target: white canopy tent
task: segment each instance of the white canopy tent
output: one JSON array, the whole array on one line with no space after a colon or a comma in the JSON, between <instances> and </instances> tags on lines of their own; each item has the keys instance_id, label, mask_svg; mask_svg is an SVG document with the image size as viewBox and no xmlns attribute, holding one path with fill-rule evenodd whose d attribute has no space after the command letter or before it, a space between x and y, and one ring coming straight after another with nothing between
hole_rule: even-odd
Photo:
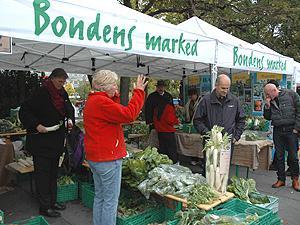
<instances>
[{"instance_id":1,"label":"white canopy tent","mask_svg":"<svg viewBox=\"0 0 300 225\"><path fill-rule=\"evenodd\" d=\"M12 54L0 54L0 69L51 71L53 68L60 67L71 73L91 74L95 69L112 69L122 76L136 76L139 72L155 77L170 79L181 79L183 74L188 75L193 73L191 69L183 69L187 63L195 62L206 66L215 63L216 40L205 36L185 31L176 26L143 14L118 4L102 0L59 0L55 1L45 0L1 0L0 29L0 35L13 37Z\"/></svg>"},{"instance_id":2,"label":"white canopy tent","mask_svg":"<svg viewBox=\"0 0 300 225\"><path fill-rule=\"evenodd\" d=\"M219 67L230 68L240 70L255 71L264 72L268 72L284 74L294 74L294 59L281 55L274 51L269 49L263 48L261 44L253 45L240 39L217 28L196 17L194 17L178 25L181 28L187 30L196 34L208 36L212 38L217 39L218 42L216 50L216 65ZM190 65L191 67L195 67L195 65Z\"/></svg>"},{"instance_id":3,"label":"white canopy tent","mask_svg":"<svg viewBox=\"0 0 300 225\"><path fill-rule=\"evenodd\" d=\"M295 74L294 72L295 76L295 81L296 83L300 83L300 63L299 62L295 62Z\"/></svg>"}]
</instances>

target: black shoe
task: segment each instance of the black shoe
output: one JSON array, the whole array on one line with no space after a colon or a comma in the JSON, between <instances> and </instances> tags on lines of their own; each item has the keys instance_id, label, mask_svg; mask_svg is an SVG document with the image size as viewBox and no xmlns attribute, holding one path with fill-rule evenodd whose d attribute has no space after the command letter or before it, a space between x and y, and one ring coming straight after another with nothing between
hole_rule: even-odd
<instances>
[{"instance_id":1,"label":"black shoe","mask_svg":"<svg viewBox=\"0 0 300 225\"><path fill-rule=\"evenodd\" d=\"M54 210L55 209L41 210L40 208L39 214L44 216L51 217L60 217L61 215L61 213Z\"/></svg>"},{"instance_id":2,"label":"black shoe","mask_svg":"<svg viewBox=\"0 0 300 225\"><path fill-rule=\"evenodd\" d=\"M55 203L53 207L52 208L52 209L57 210L65 210L66 209L66 205L61 203Z\"/></svg>"},{"instance_id":3,"label":"black shoe","mask_svg":"<svg viewBox=\"0 0 300 225\"><path fill-rule=\"evenodd\" d=\"M287 176L291 176L291 174L290 167L285 171L286 175Z\"/></svg>"}]
</instances>

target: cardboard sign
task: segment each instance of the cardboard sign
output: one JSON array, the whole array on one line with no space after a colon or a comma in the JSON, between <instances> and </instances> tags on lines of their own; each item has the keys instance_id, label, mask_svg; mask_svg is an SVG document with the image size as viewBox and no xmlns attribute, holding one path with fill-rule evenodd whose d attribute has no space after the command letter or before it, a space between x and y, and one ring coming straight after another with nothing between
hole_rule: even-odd
<instances>
[{"instance_id":1,"label":"cardboard sign","mask_svg":"<svg viewBox=\"0 0 300 225\"><path fill-rule=\"evenodd\" d=\"M12 41L11 37L1 36L0 34L0 54L11 54L12 52Z\"/></svg>"},{"instance_id":2,"label":"cardboard sign","mask_svg":"<svg viewBox=\"0 0 300 225\"><path fill-rule=\"evenodd\" d=\"M227 150L221 150L220 155L220 174L228 174L229 172L230 163L231 149Z\"/></svg>"}]
</instances>

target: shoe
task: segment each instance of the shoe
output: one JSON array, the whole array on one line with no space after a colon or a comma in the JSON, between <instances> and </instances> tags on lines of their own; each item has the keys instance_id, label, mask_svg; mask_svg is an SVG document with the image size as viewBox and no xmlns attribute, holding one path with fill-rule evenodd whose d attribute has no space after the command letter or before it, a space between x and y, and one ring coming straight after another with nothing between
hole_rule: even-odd
<instances>
[{"instance_id":1,"label":"shoe","mask_svg":"<svg viewBox=\"0 0 300 225\"><path fill-rule=\"evenodd\" d=\"M271 188L278 188L284 186L285 186L285 182L279 180L271 186L273 187Z\"/></svg>"},{"instance_id":2,"label":"shoe","mask_svg":"<svg viewBox=\"0 0 300 225\"><path fill-rule=\"evenodd\" d=\"M55 209L41 210L40 208L39 213L39 214L44 216L51 217L60 217L61 215L61 213L54 210Z\"/></svg>"},{"instance_id":3,"label":"shoe","mask_svg":"<svg viewBox=\"0 0 300 225\"><path fill-rule=\"evenodd\" d=\"M286 176L291 176L290 166L285 172Z\"/></svg>"},{"instance_id":4,"label":"shoe","mask_svg":"<svg viewBox=\"0 0 300 225\"><path fill-rule=\"evenodd\" d=\"M52 208L52 209L57 210L65 210L66 209L66 205L61 203L55 203L53 207Z\"/></svg>"},{"instance_id":5,"label":"shoe","mask_svg":"<svg viewBox=\"0 0 300 225\"><path fill-rule=\"evenodd\" d=\"M292 187L295 191L300 192L299 181L298 182L298 177L294 177L292 180Z\"/></svg>"}]
</instances>

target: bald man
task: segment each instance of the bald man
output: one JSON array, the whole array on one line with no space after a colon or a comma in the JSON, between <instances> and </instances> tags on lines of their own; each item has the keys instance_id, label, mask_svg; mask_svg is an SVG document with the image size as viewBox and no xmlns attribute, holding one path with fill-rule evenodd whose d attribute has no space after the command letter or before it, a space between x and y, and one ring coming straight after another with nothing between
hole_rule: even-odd
<instances>
[{"instance_id":1,"label":"bald man","mask_svg":"<svg viewBox=\"0 0 300 225\"><path fill-rule=\"evenodd\" d=\"M299 174L299 167L297 153L298 147L298 134L300 130L300 100L299 95L295 92L291 90L279 90L273 83L269 83L264 86L265 100L264 112L263 114L264 118L272 121L273 129L273 139L276 151L277 165L277 175L278 179L277 182L272 185L273 188L277 188L285 186L286 175L285 170L285 151L288 150L288 158L291 174L292 181L292 185L293 189L299 192L300 191L298 178Z\"/></svg>"},{"instance_id":2,"label":"bald man","mask_svg":"<svg viewBox=\"0 0 300 225\"><path fill-rule=\"evenodd\" d=\"M217 77L214 90L210 93L206 95L201 99L196 111L194 119L194 125L196 129L200 134L204 135L211 130L214 125L217 125L223 127L225 132L232 136L232 141L233 143L239 140L244 130L245 124L245 116L242 108L237 97L230 93L231 80L226 74L222 74ZM232 150L233 152L233 145ZM205 164L204 169L205 171Z\"/></svg>"}]
</instances>

